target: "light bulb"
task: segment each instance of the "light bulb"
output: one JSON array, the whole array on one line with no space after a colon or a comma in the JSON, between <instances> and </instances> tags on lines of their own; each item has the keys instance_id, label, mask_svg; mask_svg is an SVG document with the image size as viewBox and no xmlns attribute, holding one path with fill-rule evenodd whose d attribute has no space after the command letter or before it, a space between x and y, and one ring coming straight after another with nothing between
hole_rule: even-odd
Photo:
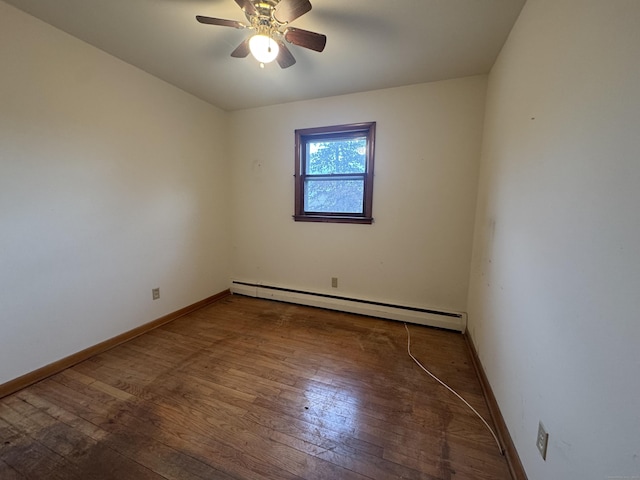
<instances>
[{"instance_id":1,"label":"light bulb","mask_svg":"<svg viewBox=\"0 0 640 480\"><path fill-rule=\"evenodd\" d=\"M256 59L258 61L265 64L271 62L277 58L279 51L279 45L272 39L266 35L258 34L250 38L249 43L249 47L252 54Z\"/></svg>"}]
</instances>

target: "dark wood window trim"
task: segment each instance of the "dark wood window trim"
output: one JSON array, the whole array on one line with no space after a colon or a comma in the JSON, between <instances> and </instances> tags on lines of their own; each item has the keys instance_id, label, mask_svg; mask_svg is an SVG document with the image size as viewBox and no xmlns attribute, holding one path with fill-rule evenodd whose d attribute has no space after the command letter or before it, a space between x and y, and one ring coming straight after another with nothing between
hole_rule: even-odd
<instances>
[{"instance_id":1,"label":"dark wood window trim","mask_svg":"<svg viewBox=\"0 0 640 480\"><path fill-rule=\"evenodd\" d=\"M295 204L293 217L295 221L364 224L373 224L372 209L374 165L375 139L376 122L361 123L321 127L295 130ZM364 179L363 208L363 214L350 214L307 212L304 208L304 189L306 177L305 171L306 155L306 143L311 140L328 140L363 136L363 133L367 140L366 163L365 173L358 176ZM331 176L337 178L341 176L355 176L348 174L336 174Z\"/></svg>"}]
</instances>

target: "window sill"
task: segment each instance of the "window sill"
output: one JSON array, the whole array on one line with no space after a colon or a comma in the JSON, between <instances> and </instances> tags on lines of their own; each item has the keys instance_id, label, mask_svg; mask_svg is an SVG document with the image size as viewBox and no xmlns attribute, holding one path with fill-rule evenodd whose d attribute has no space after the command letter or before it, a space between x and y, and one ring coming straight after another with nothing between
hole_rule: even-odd
<instances>
[{"instance_id":1,"label":"window sill","mask_svg":"<svg viewBox=\"0 0 640 480\"><path fill-rule=\"evenodd\" d=\"M330 215L293 215L293 219L297 222L312 222L335 223L367 224L373 224L373 218L369 217L352 216Z\"/></svg>"}]
</instances>

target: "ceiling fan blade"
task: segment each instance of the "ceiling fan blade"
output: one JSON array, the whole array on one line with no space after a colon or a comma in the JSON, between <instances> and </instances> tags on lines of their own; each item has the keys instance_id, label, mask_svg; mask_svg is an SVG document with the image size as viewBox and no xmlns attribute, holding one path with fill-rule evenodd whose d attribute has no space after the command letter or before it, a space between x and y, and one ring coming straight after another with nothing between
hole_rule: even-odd
<instances>
[{"instance_id":1,"label":"ceiling fan blade","mask_svg":"<svg viewBox=\"0 0 640 480\"><path fill-rule=\"evenodd\" d=\"M309 0L282 0L276 5L274 16L281 23L289 23L303 15L311 10L312 6Z\"/></svg>"},{"instance_id":2,"label":"ceiling fan blade","mask_svg":"<svg viewBox=\"0 0 640 480\"><path fill-rule=\"evenodd\" d=\"M243 58L247 57L250 52L249 43L249 39L247 39L241 43L231 54L232 57L239 58Z\"/></svg>"},{"instance_id":3,"label":"ceiling fan blade","mask_svg":"<svg viewBox=\"0 0 640 480\"><path fill-rule=\"evenodd\" d=\"M246 26L240 22L232 20L221 19L217 18L210 17L197 15L196 17L197 21L204 24L224 26L240 29L246 28Z\"/></svg>"},{"instance_id":4,"label":"ceiling fan blade","mask_svg":"<svg viewBox=\"0 0 640 480\"><path fill-rule=\"evenodd\" d=\"M245 13L251 15L255 15L257 12L255 7L251 0L235 0L236 2Z\"/></svg>"},{"instance_id":5,"label":"ceiling fan blade","mask_svg":"<svg viewBox=\"0 0 640 480\"><path fill-rule=\"evenodd\" d=\"M289 50L283 42L278 42L279 48L279 53L276 59L280 67L283 69L290 67L297 62Z\"/></svg>"},{"instance_id":6,"label":"ceiling fan blade","mask_svg":"<svg viewBox=\"0 0 640 480\"><path fill-rule=\"evenodd\" d=\"M323 51L326 45L327 38L325 35L305 30L292 27L290 27L285 30L284 37L287 41L293 44L319 52Z\"/></svg>"}]
</instances>

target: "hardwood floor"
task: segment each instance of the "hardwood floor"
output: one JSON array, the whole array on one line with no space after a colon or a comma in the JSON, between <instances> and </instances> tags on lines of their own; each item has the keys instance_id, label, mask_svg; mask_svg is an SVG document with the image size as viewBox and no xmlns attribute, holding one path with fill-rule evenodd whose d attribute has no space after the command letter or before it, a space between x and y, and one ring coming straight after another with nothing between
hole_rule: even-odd
<instances>
[{"instance_id":1,"label":"hardwood floor","mask_svg":"<svg viewBox=\"0 0 640 480\"><path fill-rule=\"evenodd\" d=\"M460 401L424 373L407 355L406 330L401 323L231 295L220 301L86 361L0 401L0 479L14 479L179 479L377 479L464 479L509 480L507 464L484 425ZM488 420L489 414L462 335L414 325L410 327L413 355L460 393Z\"/></svg>"}]
</instances>

